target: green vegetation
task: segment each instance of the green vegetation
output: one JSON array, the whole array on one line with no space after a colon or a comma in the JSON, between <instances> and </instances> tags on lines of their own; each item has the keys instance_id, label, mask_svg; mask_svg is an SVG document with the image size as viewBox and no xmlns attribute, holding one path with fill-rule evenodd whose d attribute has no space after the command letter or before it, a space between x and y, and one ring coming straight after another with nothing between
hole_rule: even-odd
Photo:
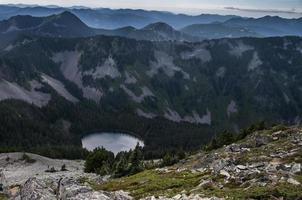
<instances>
[{"instance_id":1,"label":"green vegetation","mask_svg":"<svg viewBox=\"0 0 302 200\"><path fill-rule=\"evenodd\" d=\"M247 188L235 187L231 188L225 187L222 189L210 187L210 188L199 190L195 192L197 193L201 193L210 196L214 196L222 198L229 197L226 199L231 199L235 200L240 199L240 200L249 199L276 199L280 198L287 199L298 199L302 198L301 190L301 186L293 186L285 183L283 184L279 184L275 186L261 187L260 186L256 187L255 186Z\"/></svg>"},{"instance_id":2,"label":"green vegetation","mask_svg":"<svg viewBox=\"0 0 302 200\"><path fill-rule=\"evenodd\" d=\"M153 195L158 196L163 195L171 197L179 193L184 190L188 191L198 185L202 174L194 174L187 172L183 172L179 173L175 172L165 173L158 172L154 170L147 170L132 176L119 179L115 179L104 184L98 185L92 184L96 190L104 190L109 191L124 190L129 191L133 197L137 199L148 196Z\"/></svg>"},{"instance_id":3,"label":"green vegetation","mask_svg":"<svg viewBox=\"0 0 302 200\"><path fill-rule=\"evenodd\" d=\"M269 199L273 197L275 198L294 199L302 198L301 190L301 186L294 186L286 184L286 183L268 187L256 187L242 188L237 186L220 188L212 187L211 186L197 189L201 179L208 176L207 174L184 172L177 172L173 171L169 172L160 172L153 170L148 170L132 176L112 180L105 184L97 185L92 183L92 186L97 190L113 191L122 190L128 191L137 199L148 196L163 196L172 197L183 192L187 193L192 192L196 194L203 194L208 197L213 196L230 199Z\"/></svg>"},{"instance_id":4,"label":"green vegetation","mask_svg":"<svg viewBox=\"0 0 302 200\"><path fill-rule=\"evenodd\" d=\"M0 194L0 200L8 200L7 196L3 194Z\"/></svg>"},{"instance_id":5,"label":"green vegetation","mask_svg":"<svg viewBox=\"0 0 302 200\"><path fill-rule=\"evenodd\" d=\"M168 153L181 149L187 152L195 151L211 140L214 133L226 131L222 134L223 138L216 137L210 149L235 141L237 137L229 134L240 128L247 127L255 122L264 120L270 123L283 121L293 122L296 117L301 115L302 109L302 94L296 92L302 83L302 58L299 51L300 37L268 38L262 39L248 38L204 41L202 45L191 43L158 42L138 41L124 38L99 36L88 38L41 38L32 36L20 37L15 42L14 48L10 51L0 52L0 72L4 79L30 89L29 80L40 80L40 74L44 73L62 82L70 93L81 101L76 104L69 102L59 95L50 87L45 85L38 90L52 94L52 98L48 105L41 108L22 102L14 100L0 101L0 152L23 151L32 152L51 157L73 159L86 157L88 153L81 146L81 136L96 131L123 131L127 133L132 133L144 140L145 144L143 152L146 159L157 158L162 158ZM117 68L121 76L114 78L107 76L103 78L95 78L87 73L83 79L84 86L100 88L104 94L99 103L88 100L83 97L83 91L73 82L66 80L60 69L60 64L53 62L52 57L56 52L75 51L83 52L80 59L80 71L95 70L100 65L110 57L114 60ZM167 120L162 117L169 108L178 113L182 118L193 119L193 110L202 118L209 111L211 115L211 125L204 124L178 123ZM147 87L155 96L145 98L141 103L135 102L121 89L120 85L124 85L135 94L140 94L143 87ZM200 56L184 58L184 54L193 52L201 47L210 54L208 62L198 57ZM148 119L137 116L136 112L137 108L156 114L158 118ZM256 52L258 56L260 65L256 69L251 70L247 68L253 59ZM151 77L146 73L155 65L161 66L167 62L168 66L162 67ZM125 83L126 72L136 78L136 83ZM229 102L236 102L232 113L228 113ZM249 47L246 51L240 52L240 44ZM70 123L70 129L65 128L63 121ZM239 51L239 56L230 53Z\"/></svg>"},{"instance_id":6,"label":"green vegetation","mask_svg":"<svg viewBox=\"0 0 302 200\"><path fill-rule=\"evenodd\" d=\"M85 163L85 172L89 173L93 172L101 175L105 175L112 174L116 177L119 177L131 174L135 174L139 172L144 170L144 166L143 162L144 158L143 155L142 148L137 144L134 150L130 150L129 152L119 152L116 157L112 152L108 151L103 148L97 148L87 156Z\"/></svg>"},{"instance_id":7,"label":"green vegetation","mask_svg":"<svg viewBox=\"0 0 302 200\"><path fill-rule=\"evenodd\" d=\"M249 128L241 130L239 134L235 134L228 131L225 131L220 134L216 137L212 139L210 143L207 145L205 145L204 150L209 151L223 147L224 145L228 145L234 143L243 139L256 131L264 130L266 127L264 121L257 123L250 126ZM279 127L278 131L280 129Z\"/></svg>"}]
</instances>

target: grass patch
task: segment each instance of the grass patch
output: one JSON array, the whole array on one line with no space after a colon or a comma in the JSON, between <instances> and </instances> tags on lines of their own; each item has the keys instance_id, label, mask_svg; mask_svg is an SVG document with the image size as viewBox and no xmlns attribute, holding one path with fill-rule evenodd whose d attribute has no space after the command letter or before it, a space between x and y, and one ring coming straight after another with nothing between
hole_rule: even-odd
<instances>
[{"instance_id":1,"label":"grass patch","mask_svg":"<svg viewBox=\"0 0 302 200\"><path fill-rule=\"evenodd\" d=\"M213 187L207 187L196 189L199 184L201 179L205 177L209 178L207 174L184 172L176 173L178 172L161 173L154 170L148 170L132 176L112 180L106 183L98 185L96 184L92 184L93 188L97 190L114 191L121 190L128 191L136 200L148 196L154 196L156 197L161 196L172 197L185 191L188 195L192 190L194 194L201 194L207 197L217 197L229 199L269 199L279 198L290 199L302 199L302 186L295 186L285 183L280 183L275 186L269 186L263 187L259 186L243 187L236 185L229 184L221 189L215 186ZM298 180L302 179L302 175L295 178ZM222 182L222 180L217 180L211 179L215 182Z\"/></svg>"},{"instance_id":2,"label":"grass patch","mask_svg":"<svg viewBox=\"0 0 302 200\"><path fill-rule=\"evenodd\" d=\"M209 197L214 196L222 198L238 200L251 199L277 199L281 198L286 199L301 199L302 197L302 187L300 186L294 186L289 184L283 183L285 184L279 184L275 186L264 187L258 186L251 187L246 189L244 188L238 187L230 188L226 187L222 189L216 188L212 188L204 190L198 190L197 194L198 193L204 194Z\"/></svg>"},{"instance_id":3,"label":"grass patch","mask_svg":"<svg viewBox=\"0 0 302 200\"><path fill-rule=\"evenodd\" d=\"M99 185L94 185L94 189L99 190L111 191L124 190L130 192L132 196L136 199L152 195L157 196L163 196L172 197L184 191L189 191L198 185L203 174L195 174L188 172L174 172L164 173L158 172L154 170L148 170L135 175L110 181L107 183Z\"/></svg>"},{"instance_id":4,"label":"grass patch","mask_svg":"<svg viewBox=\"0 0 302 200\"><path fill-rule=\"evenodd\" d=\"M0 200L8 200L7 196L3 194L0 194Z\"/></svg>"}]
</instances>

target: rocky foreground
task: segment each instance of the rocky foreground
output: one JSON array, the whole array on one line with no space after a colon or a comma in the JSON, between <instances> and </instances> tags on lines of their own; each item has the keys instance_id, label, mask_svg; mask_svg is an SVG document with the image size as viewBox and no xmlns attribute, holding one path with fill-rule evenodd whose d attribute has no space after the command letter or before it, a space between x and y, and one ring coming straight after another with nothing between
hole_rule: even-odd
<instances>
[{"instance_id":1,"label":"rocky foreground","mask_svg":"<svg viewBox=\"0 0 302 200\"><path fill-rule=\"evenodd\" d=\"M130 194L137 198L154 199L228 199L302 199L302 175L301 171L302 157L302 129L295 127L286 128L279 126L267 130L257 131L249 135L244 139L235 143L213 151L207 152L202 151L171 167L164 168L146 171L134 176L117 180L113 180L100 185L99 188L109 190L125 190L130 192Z\"/></svg>"},{"instance_id":2,"label":"rocky foreground","mask_svg":"<svg viewBox=\"0 0 302 200\"><path fill-rule=\"evenodd\" d=\"M248 136L243 140L216 150L195 154L175 165L170 167L147 170L133 176L116 179L109 179L92 174L84 174L83 169L83 161L76 161L54 160L32 154L14 153L0 155L0 179L4 195L0 198L21 199L98 199L102 200L113 199L119 200L138 199L152 200L159 199L163 200L214 199L302 199L302 129L294 127L289 128L275 127L268 130L258 131Z\"/></svg>"},{"instance_id":3,"label":"rocky foreground","mask_svg":"<svg viewBox=\"0 0 302 200\"><path fill-rule=\"evenodd\" d=\"M132 199L127 193L121 191L113 192L101 192L95 191L84 181L89 180L94 182L100 184L106 180L106 177L101 177L95 174L90 174L84 173L84 161L80 160L74 161L49 159L38 155L27 153L10 153L6 154L0 154L0 193L2 190L2 197L0 194L0 198L6 199L39 200L74 199L72 200L81 199L98 199L102 200L117 199L115 200L124 199Z\"/></svg>"}]
</instances>

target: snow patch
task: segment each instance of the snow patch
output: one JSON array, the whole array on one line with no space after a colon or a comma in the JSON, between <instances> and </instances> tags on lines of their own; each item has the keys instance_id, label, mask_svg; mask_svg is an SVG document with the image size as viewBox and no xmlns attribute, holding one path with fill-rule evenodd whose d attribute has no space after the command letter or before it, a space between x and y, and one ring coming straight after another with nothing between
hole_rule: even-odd
<instances>
[{"instance_id":1,"label":"snow patch","mask_svg":"<svg viewBox=\"0 0 302 200\"><path fill-rule=\"evenodd\" d=\"M120 77L121 77L121 75L117 68L116 64L112 57L108 57L101 66L98 66L94 69L92 69L83 73L86 75L91 75L94 79L103 78L107 76L111 77L113 79Z\"/></svg>"},{"instance_id":2,"label":"snow patch","mask_svg":"<svg viewBox=\"0 0 302 200\"><path fill-rule=\"evenodd\" d=\"M57 63L61 63L61 68L60 68L65 78L73 82L81 89L82 89L83 95L85 98L93 100L96 102L99 102L103 94L102 91L96 88L91 87L87 86L84 86L82 80L82 74L80 71L78 66L80 61L81 53L77 51L63 51L65 52L60 52L53 55L52 60Z\"/></svg>"},{"instance_id":3,"label":"snow patch","mask_svg":"<svg viewBox=\"0 0 302 200\"><path fill-rule=\"evenodd\" d=\"M233 44L229 43L228 43L231 50L228 52L232 55L237 57L241 57L243 53L247 51L252 50L255 48L253 47L245 44L241 41L238 41L236 45L234 46Z\"/></svg>"},{"instance_id":4,"label":"snow patch","mask_svg":"<svg viewBox=\"0 0 302 200\"><path fill-rule=\"evenodd\" d=\"M207 108L207 113L201 117L200 116L196 111L194 111L192 112L192 116L186 116L183 118L180 116L178 112L173 110L169 108L168 108L165 113L164 116L166 119L176 122L187 122L191 123L202 124L211 125L211 113Z\"/></svg>"},{"instance_id":5,"label":"snow patch","mask_svg":"<svg viewBox=\"0 0 302 200\"><path fill-rule=\"evenodd\" d=\"M212 116L211 112L207 109L207 113L206 114L202 116L203 117L196 122L199 122L200 124L204 124L211 125L212 120Z\"/></svg>"},{"instance_id":6,"label":"snow patch","mask_svg":"<svg viewBox=\"0 0 302 200\"><path fill-rule=\"evenodd\" d=\"M169 108L168 108L166 112L164 113L164 117L169 120L176 122L181 122L182 120L181 116L175 111Z\"/></svg>"},{"instance_id":7,"label":"snow patch","mask_svg":"<svg viewBox=\"0 0 302 200\"><path fill-rule=\"evenodd\" d=\"M226 72L226 68L224 67L220 67L216 72L216 76L220 78L223 78L224 77Z\"/></svg>"},{"instance_id":8,"label":"snow patch","mask_svg":"<svg viewBox=\"0 0 302 200\"><path fill-rule=\"evenodd\" d=\"M164 52L160 51L156 51L154 54L157 61L158 62L151 62L151 68L150 70L146 72L148 76L152 77L158 73L159 69L162 69L167 76L172 77L174 76L176 72L181 72L183 75L185 79L190 79L190 75L182 70L181 68L175 65L173 61L173 57L169 55Z\"/></svg>"},{"instance_id":9,"label":"snow patch","mask_svg":"<svg viewBox=\"0 0 302 200\"><path fill-rule=\"evenodd\" d=\"M4 47L4 51L11 51L14 47L15 49L15 46L11 44L9 44L5 49Z\"/></svg>"},{"instance_id":10,"label":"snow patch","mask_svg":"<svg viewBox=\"0 0 302 200\"><path fill-rule=\"evenodd\" d=\"M125 78L126 76L125 84L133 84L137 83L137 79L133 76L127 72L125 72Z\"/></svg>"},{"instance_id":11,"label":"snow patch","mask_svg":"<svg viewBox=\"0 0 302 200\"><path fill-rule=\"evenodd\" d=\"M287 94L283 92L283 95L285 100L287 104L290 102L290 99Z\"/></svg>"},{"instance_id":12,"label":"snow patch","mask_svg":"<svg viewBox=\"0 0 302 200\"><path fill-rule=\"evenodd\" d=\"M188 116L184 117L183 121L189 122L191 123L204 124L211 125L211 113L207 108L207 113L201 117L200 116L196 111L194 111L192 112L193 116Z\"/></svg>"},{"instance_id":13,"label":"snow patch","mask_svg":"<svg viewBox=\"0 0 302 200\"><path fill-rule=\"evenodd\" d=\"M62 96L69 101L73 102L75 103L79 101L79 100L69 93L65 87L63 83L45 74L42 75L43 82L44 82L51 86L58 94Z\"/></svg>"},{"instance_id":14,"label":"snow patch","mask_svg":"<svg viewBox=\"0 0 302 200\"><path fill-rule=\"evenodd\" d=\"M260 60L260 59L257 52L254 52L253 57L248 66L248 71L252 71L256 69L261 65L264 63Z\"/></svg>"},{"instance_id":15,"label":"snow patch","mask_svg":"<svg viewBox=\"0 0 302 200\"><path fill-rule=\"evenodd\" d=\"M212 58L211 54L207 49L201 48L196 48L198 49L194 49L193 52L183 52L181 55L182 59L187 60L185 59L197 58L203 61L204 62L208 62L212 60Z\"/></svg>"},{"instance_id":16,"label":"snow patch","mask_svg":"<svg viewBox=\"0 0 302 200\"><path fill-rule=\"evenodd\" d=\"M132 100L138 103L141 103L144 99L146 97L150 96L154 96L154 95L151 90L147 87L146 86L142 87L141 86L142 94L140 96L136 96L136 94L135 94L124 85L119 86L126 92L126 94L132 98Z\"/></svg>"},{"instance_id":17,"label":"snow patch","mask_svg":"<svg viewBox=\"0 0 302 200\"><path fill-rule=\"evenodd\" d=\"M227 107L227 116L229 117L232 115L230 114L237 113L238 112L238 108L236 102L233 100L231 100L231 101Z\"/></svg>"},{"instance_id":18,"label":"snow patch","mask_svg":"<svg viewBox=\"0 0 302 200\"><path fill-rule=\"evenodd\" d=\"M136 111L137 115L145 118L152 119L156 117L157 116L153 113L149 113L142 111L144 110L138 109Z\"/></svg>"},{"instance_id":19,"label":"snow patch","mask_svg":"<svg viewBox=\"0 0 302 200\"><path fill-rule=\"evenodd\" d=\"M15 31L19 31L20 30L16 25L13 25L9 26L7 30L2 32L3 34L8 33Z\"/></svg>"},{"instance_id":20,"label":"snow patch","mask_svg":"<svg viewBox=\"0 0 302 200\"><path fill-rule=\"evenodd\" d=\"M40 89L42 86L39 82L35 81L30 81L31 90L29 91L15 83L12 83L5 80L0 80L0 102L1 100L10 99L17 99L22 100L28 103L33 104L39 107L45 106L50 100L51 98L50 94L43 93L38 91L36 91L36 89Z\"/></svg>"},{"instance_id":21,"label":"snow patch","mask_svg":"<svg viewBox=\"0 0 302 200\"><path fill-rule=\"evenodd\" d=\"M57 172L51 176L65 176L69 173L74 176L78 176L83 175L84 165L84 161L80 160L70 161L72 160L60 160L52 159L34 154L28 153L25 154L36 161L33 163L25 163L21 160L24 153L6 153L0 154L0 168L4 169L3 172L8 185L24 184L29 178L37 176L40 178L45 178L50 176L49 172L45 172L45 170L51 168L49 167L53 167L56 169L61 169L62 164L65 164L69 172ZM8 156L10 158L9 162L5 160Z\"/></svg>"}]
</instances>

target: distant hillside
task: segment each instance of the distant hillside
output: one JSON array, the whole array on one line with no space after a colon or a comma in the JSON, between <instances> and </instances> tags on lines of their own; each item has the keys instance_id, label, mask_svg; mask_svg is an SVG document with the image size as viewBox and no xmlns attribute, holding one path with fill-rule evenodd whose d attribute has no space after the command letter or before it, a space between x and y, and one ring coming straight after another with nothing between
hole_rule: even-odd
<instances>
[{"instance_id":1,"label":"distant hillside","mask_svg":"<svg viewBox=\"0 0 302 200\"><path fill-rule=\"evenodd\" d=\"M162 22L158 22L156 23L150 24L145 27L141 29L137 29L133 27L126 27L113 30L98 30L97 34L101 34L111 36L120 36L134 39L139 40L162 41L189 41L193 42L200 41L204 38L194 36L175 30L174 28L167 24Z\"/></svg>"},{"instance_id":2,"label":"distant hillside","mask_svg":"<svg viewBox=\"0 0 302 200\"><path fill-rule=\"evenodd\" d=\"M239 17L230 19L225 22L220 23L204 24L195 24L184 27L181 31L185 33L193 36L207 38L211 39L220 38L225 38L248 37L261 37L284 36L302 36L302 18L296 19L286 19L278 17L273 17L267 16L260 18L245 18Z\"/></svg>"},{"instance_id":3,"label":"distant hillside","mask_svg":"<svg viewBox=\"0 0 302 200\"><path fill-rule=\"evenodd\" d=\"M189 35L210 39L227 38L249 37L261 37L260 33L255 32L243 27L236 27L228 26L222 23L214 23L212 24L196 24L190 25L181 29L181 32L183 32Z\"/></svg>"},{"instance_id":4,"label":"distant hillside","mask_svg":"<svg viewBox=\"0 0 302 200\"><path fill-rule=\"evenodd\" d=\"M21 35L31 35L53 37L65 37L69 38L80 37L85 37L97 35L119 36L131 38L139 40L162 41L176 40L179 41L199 41L202 39L177 31L167 24L163 23L157 23L151 24L141 29L137 29L133 27L125 27L113 30L105 29L97 29L89 27L84 23L75 15L67 11L62 12L62 13L45 17L34 17L26 15L22 16L18 15L10 18L7 20L0 21L0 44L2 47L6 45L11 41Z\"/></svg>"},{"instance_id":5,"label":"distant hillside","mask_svg":"<svg viewBox=\"0 0 302 200\"><path fill-rule=\"evenodd\" d=\"M161 149L172 149L176 148L195 149L208 140L213 132L227 129L235 132L253 123L264 120L270 122L301 123L302 109L301 92L302 39L298 37L270 38L249 38L206 40L198 43L162 42L141 41L117 37L97 36L85 38L49 38L25 37L13 42L0 53L0 96L2 107L0 114L0 123L5 125L0 133L4 133L0 142L10 145L14 144L16 135L21 138L25 137L15 124L21 123L27 132L26 136L32 140L18 140L22 146L39 144L41 138L49 138L48 134L54 131L65 138L70 134L74 135L74 144L79 144L78 136L94 130L124 130L135 133L143 138L150 155L160 154ZM61 144L64 140L58 143L59 138L53 136L52 140L46 139L51 144ZM70 133L63 128L62 120L70 123ZM11 102L11 99L21 100L23 104Z\"/></svg>"},{"instance_id":6,"label":"distant hillside","mask_svg":"<svg viewBox=\"0 0 302 200\"><path fill-rule=\"evenodd\" d=\"M264 36L278 36L293 35L302 36L302 18L294 19L285 19L277 16L273 17L269 16L264 16L266 17L258 18L234 18L224 22L225 25L233 27L242 27L248 29L257 33Z\"/></svg>"},{"instance_id":7,"label":"distant hillside","mask_svg":"<svg viewBox=\"0 0 302 200\"><path fill-rule=\"evenodd\" d=\"M94 29L90 28L85 24L76 16L69 12L64 12L57 15L53 15L46 17L19 16L21 15L12 17L6 20L0 22L0 30L1 34L21 33L26 34L24 33L43 36L58 37L73 37L90 36L95 34Z\"/></svg>"},{"instance_id":8,"label":"distant hillside","mask_svg":"<svg viewBox=\"0 0 302 200\"><path fill-rule=\"evenodd\" d=\"M108 182L97 184L97 189L110 192L123 190L130 193L135 199L148 200L213 200L236 199L240 200L251 199L302 199L302 179L302 139L301 128L277 126L269 129L257 131L251 133L244 139L215 150L209 151L200 151L196 154L182 160L177 164L168 167L146 170L138 174L132 176L109 180ZM167 156L164 160L165 162L174 158ZM231 138L225 137L226 141Z\"/></svg>"}]
</instances>

